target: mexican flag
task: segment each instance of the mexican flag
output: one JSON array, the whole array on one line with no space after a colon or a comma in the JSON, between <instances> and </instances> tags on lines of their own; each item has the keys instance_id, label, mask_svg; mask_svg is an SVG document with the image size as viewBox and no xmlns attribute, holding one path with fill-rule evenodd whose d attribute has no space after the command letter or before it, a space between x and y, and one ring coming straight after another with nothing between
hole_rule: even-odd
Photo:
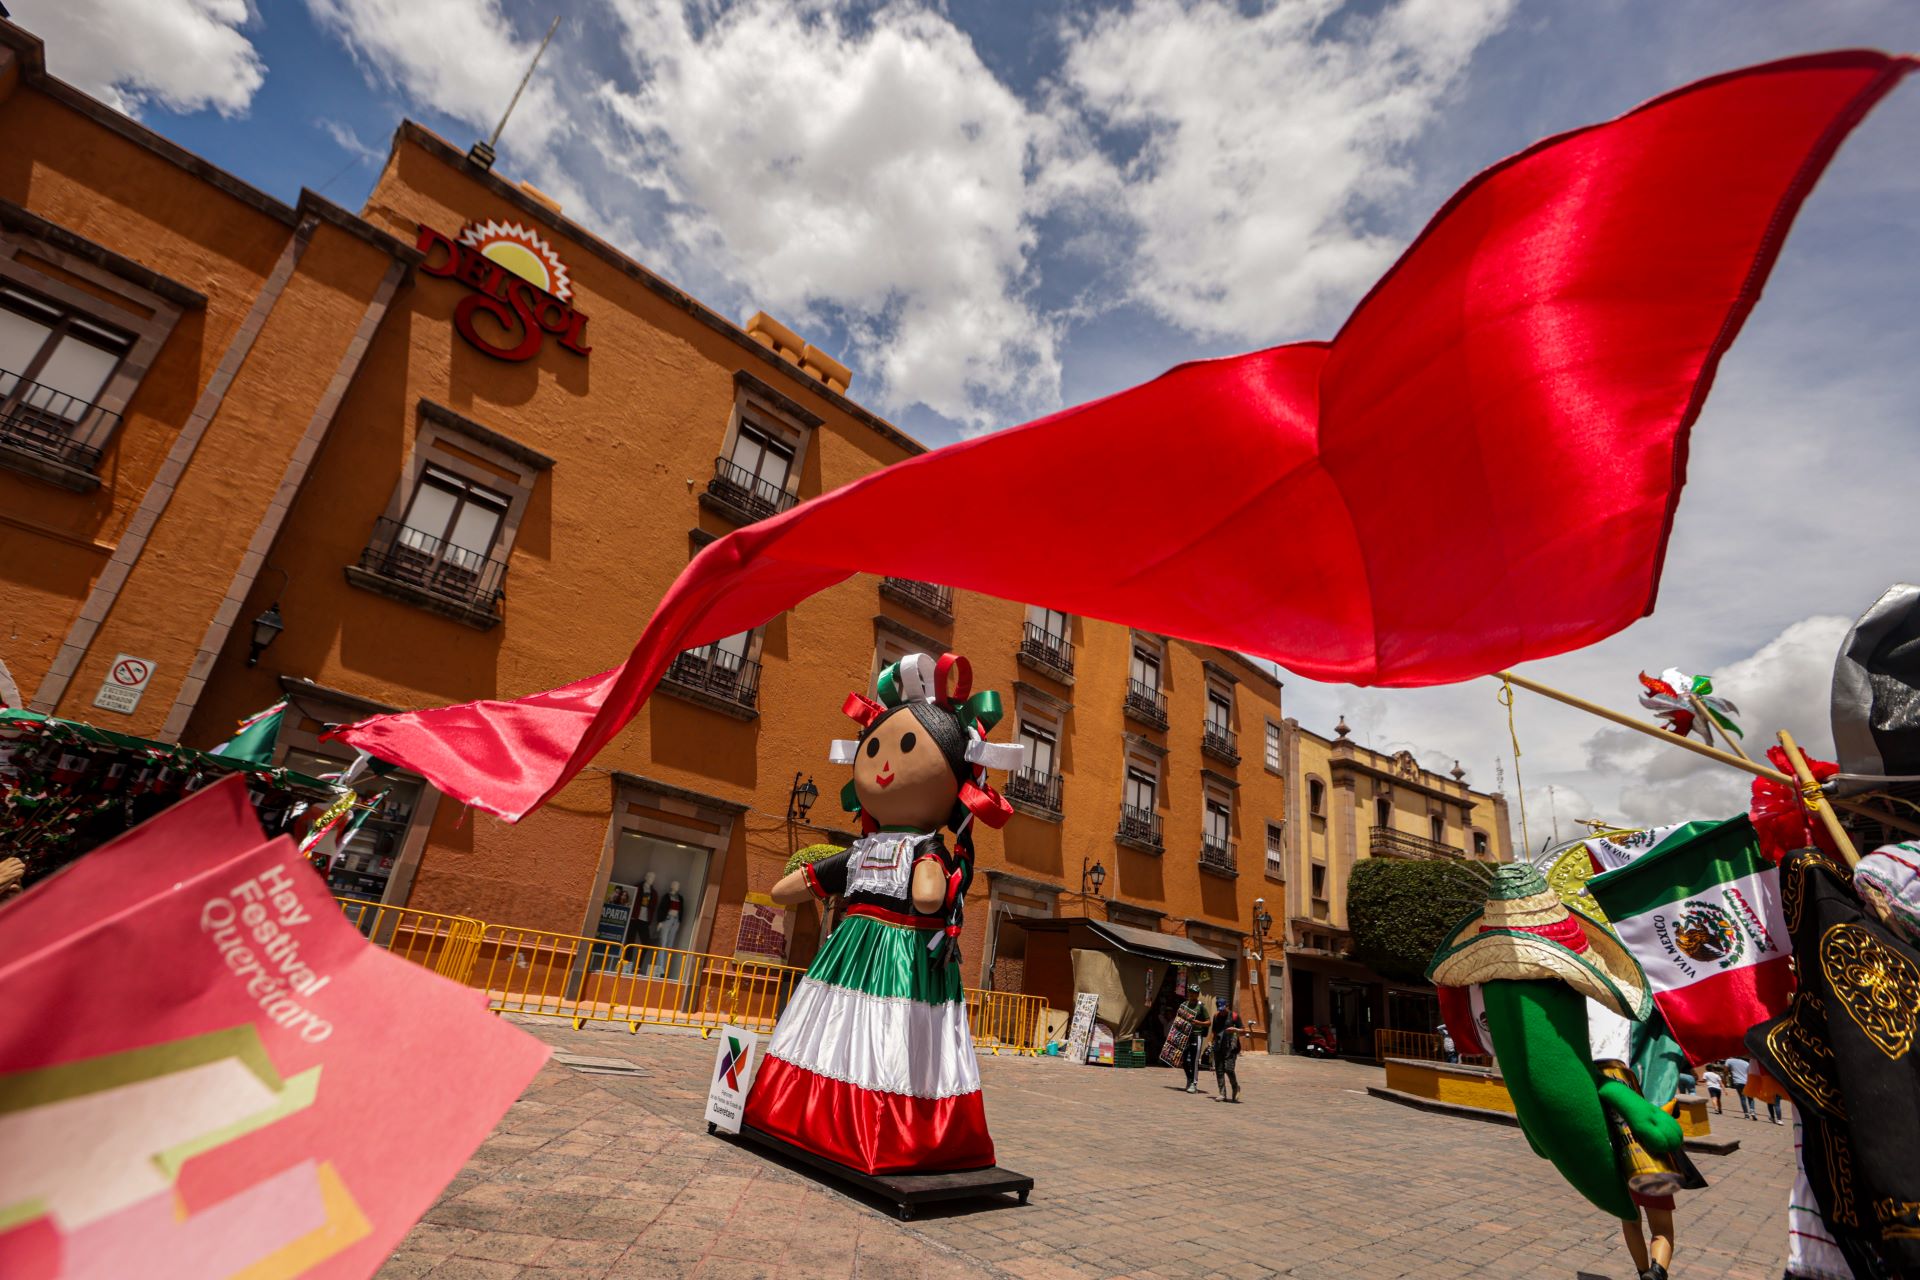
<instances>
[{"instance_id":1,"label":"mexican flag","mask_svg":"<svg viewBox=\"0 0 1920 1280\"><path fill-rule=\"evenodd\" d=\"M234 737L212 749L211 754L264 766L271 764L278 733L288 704L284 700L263 711L256 713L237 725Z\"/></svg>"},{"instance_id":2,"label":"mexican flag","mask_svg":"<svg viewBox=\"0 0 1920 1280\"><path fill-rule=\"evenodd\" d=\"M1791 943L1780 905L1777 868L1762 856L1750 820L1743 815L1709 826L1687 838L1669 840L1623 867L1589 879L1587 888L1605 912L1621 940L1645 969L1656 1003L1690 1062L1699 1063L1729 1056L1747 1056L1742 1043L1747 1029L1784 1011L1792 991Z\"/></svg>"}]
</instances>

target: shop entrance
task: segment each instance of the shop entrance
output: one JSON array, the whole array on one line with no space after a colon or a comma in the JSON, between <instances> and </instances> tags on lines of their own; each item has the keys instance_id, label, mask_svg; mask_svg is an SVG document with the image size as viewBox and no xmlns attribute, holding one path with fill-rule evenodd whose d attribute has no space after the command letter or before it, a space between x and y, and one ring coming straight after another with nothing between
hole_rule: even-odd
<instances>
[{"instance_id":1,"label":"shop entrance","mask_svg":"<svg viewBox=\"0 0 1920 1280\"><path fill-rule=\"evenodd\" d=\"M1329 1021L1338 1033L1340 1054L1344 1057L1371 1057L1373 1014L1370 987L1364 984L1334 980L1328 981Z\"/></svg>"},{"instance_id":2,"label":"shop entrance","mask_svg":"<svg viewBox=\"0 0 1920 1280\"><path fill-rule=\"evenodd\" d=\"M684 958L671 953L694 949L696 922L703 899L711 853L708 849L629 830L619 836L595 936L607 944L596 966L635 975L674 978Z\"/></svg>"}]
</instances>

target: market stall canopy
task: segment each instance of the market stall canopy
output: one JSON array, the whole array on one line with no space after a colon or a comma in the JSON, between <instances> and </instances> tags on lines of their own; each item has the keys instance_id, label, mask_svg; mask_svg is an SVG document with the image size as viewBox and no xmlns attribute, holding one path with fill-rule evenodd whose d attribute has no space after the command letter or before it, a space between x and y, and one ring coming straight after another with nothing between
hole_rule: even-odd
<instances>
[{"instance_id":1,"label":"market stall canopy","mask_svg":"<svg viewBox=\"0 0 1920 1280\"><path fill-rule=\"evenodd\" d=\"M1217 954L1184 937L1082 917L1030 918L1013 917L1012 923L1030 931L1065 931L1074 926L1082 926L1121 951L1182 966L1217 970L1226 968L1226 960Z\"/></svg>"}]
</instances>

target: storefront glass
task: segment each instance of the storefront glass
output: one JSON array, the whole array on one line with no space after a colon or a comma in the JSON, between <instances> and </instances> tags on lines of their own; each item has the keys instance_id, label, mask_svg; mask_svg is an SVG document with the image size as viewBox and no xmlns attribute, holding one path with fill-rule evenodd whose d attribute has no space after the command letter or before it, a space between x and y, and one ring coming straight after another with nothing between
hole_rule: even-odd
<instances>
[{"instance_id":1,"label":"storefront glass","mask_svg":"<svg viewBox=\"0 0 1920 1280\"><path fill-rule=\"evenodd\" d=\"M327 875L330 892L338 896L373 902L383 902L421 796L423 782L407 775L379 777L368 774L356 780L354 788L364 801L377 800L377 807L339 847ZM343 761L299 749L288 749L285 766L311 776L338 772L346 766Z\"/></svg>"},{"instance_id":2,"label":"storefront glass","mask_svg":"<svg viewBox=\"0 0 1920 1280\"><path fill-rule=\"evenodd\" d=\"M704 892L710 850L628 830L622 833L615 850L614 864L598 920L597 937L610 944L628 943L640 946L685 950L694 948L694 924ZM609 944L600 965L628 970L637 962L663 974L670 966L668 956L622 952Z\"/></svg>"}]
</instances>

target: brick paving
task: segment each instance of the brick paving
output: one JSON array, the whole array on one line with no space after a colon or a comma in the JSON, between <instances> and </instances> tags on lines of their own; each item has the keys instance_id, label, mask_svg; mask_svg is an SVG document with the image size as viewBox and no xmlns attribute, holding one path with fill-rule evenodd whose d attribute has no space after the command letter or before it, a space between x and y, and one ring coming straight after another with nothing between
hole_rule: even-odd
<instances>
[{"instance_id":1,"label":"brick paving","mask_svg":"<svg viewBox=\"0 0 1920 1280\"><path fill-rule=\"evenodd\" d=\"M701 1117L713 1045L692 1035L588 1029L530 1019L523 1024L563 1051L635 1062L646 1077L585 1075L550 1063L382 1271L383 1280L657 1280L665 1277L1060 1280L1096 1277L1568 1277L1577 1280L1632 1280L1616 1224L1585 1205L1511 1128L1419 1112L1364 1095L1382 1073L1362 1065L1243 1055L1241 1106L1184 1094L1173 1071L1072 1067L1056 1060L988 1057L981 1061L988 1113L1002 1161L1038 1180L1028 1207L933 1206L904 1224L888 1208L706 1133ZM1695 1158L1713 1186L1679 1198L1677 1279L1775 1280L1782 1271L1792 1129L1744 1121L1730 1111L1715 1127L1743 1140L1737 1154Z\"/></svg>"}]
</instances>

